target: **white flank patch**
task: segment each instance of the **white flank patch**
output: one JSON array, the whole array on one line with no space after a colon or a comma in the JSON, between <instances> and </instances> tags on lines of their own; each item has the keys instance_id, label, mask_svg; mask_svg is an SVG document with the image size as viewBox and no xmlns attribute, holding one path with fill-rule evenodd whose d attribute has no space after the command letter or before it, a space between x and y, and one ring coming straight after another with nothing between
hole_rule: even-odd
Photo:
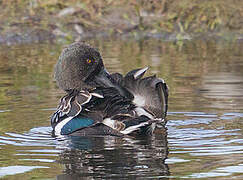
<instances>
[{"instance_id":1,"label":"white flank patch","mask_svg":"<svg viewBox=\"0 0 243 180\"><path fill-rule=\"evenodd\" d=\"M138 70L134 75L134 79L137 79L137 77L146 71L147 71L148 67L145 67L145 68Z\"/></svg>"},{"instance_id":2,"label":"white flank patch","mask_svg":"<svg viewBox=\"0 0 243 180\"><path fill-rule=\"evenodd\" d=\"M140 95L135 95L134 93L134 98L133 103L138 106L143 107L145 104L145 98L144 97Z\"/></svg>"},{"instance_id":3,"label":"white flank patch","mask_svg":"<svg viewBox=\"0 0 243 180\"><path fill-rule=\"evenodd\" d=\"M69 117L63 120L55 126L55 135L58 135L56 136L61 135L61 130L64 125L70 121L73 117Z\"/></svg>"},{"instance_id":4,"label":"white flank patch","mask_svg":"<svg viewBox=\"0 0 243 180\"><path fill-rule=\"evenodd\" d=\"M145 123L142 123L138 125L132 126L128 128L124 129L126 130L120 131L122 134L128 134L136 130L138 130L139 127L142 127L148 124L148 122L143 122Z\"/></svg>"},{"instance_id":5,"label":"white flank patch","mask_svg":"<svg viewBox=\"0 0 243 180\"><path fill-rule=\"evenodd\" d=\"M115 120L113 120L110 118L106 118L101 122L104 124L107 126L108 126L114 129L115 125Z\"/></svg>"},{"instance_id":6,"label":"white flank patch","mask_svg":"<svg viewBox=\"0 0 243 180\"><path fill-rule=\"evenodd\" d=\"M154 117L149 113L142 108L140 107L139 107L135 108L135 110L136 112L139 116L144 115L151 119L154 119Z\"/></svg>"}]
</instances>

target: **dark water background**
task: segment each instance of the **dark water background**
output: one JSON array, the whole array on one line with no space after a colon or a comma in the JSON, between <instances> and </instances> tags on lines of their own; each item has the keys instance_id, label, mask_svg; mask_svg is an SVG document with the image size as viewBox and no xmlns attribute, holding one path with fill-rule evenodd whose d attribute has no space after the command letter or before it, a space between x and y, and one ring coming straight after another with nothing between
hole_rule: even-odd
<instances>
[{"instance_id":1,"label":"dark water background","mask_svg":"<svg viewBox=\"0 0 243 180\"><path fill-rule=\"evenodd\" d=\"M7 179L100 179L128 178L135 179L155 178L166 179L186 178L193 179L243 179L243 46L242 42L236 41L231 42L220 40L198 40L179 42L170 42L155 40L101 40L89 41L102 52L107 69L111 72L125 73L134 68L146 66L150 67L148 75L156 73L159 77L163 77L169 86L170 91L168 121L166 128L158 127L153 137L147 138L85 137L67 138L60 140L52 138L49 118L55 109L63 93L57 88L53 78L53 67L65 43L49 44L34 44L7 46L0 45L0 178Z\"/></svg>"}]
</instances>

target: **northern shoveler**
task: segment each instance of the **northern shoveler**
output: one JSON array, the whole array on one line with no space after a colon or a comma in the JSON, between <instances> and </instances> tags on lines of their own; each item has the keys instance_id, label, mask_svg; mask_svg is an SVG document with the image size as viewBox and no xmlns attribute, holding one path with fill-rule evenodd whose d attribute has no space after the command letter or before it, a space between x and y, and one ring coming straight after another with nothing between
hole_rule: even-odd
<instances>
[{"instance_id":1,"label":"northern shoveler","mask_svg":"<svg viewBox=\"0 0 243 180\"><path fill-rule=\"evenodd\" d=\"M85 43L76 42L64 49L61 54L55 67L55 78L59 87L67 93L61 100L56 112L51 116L51 123L54 135L114 135L118 136L129 135L143 135L152 134L155 127L156 123L165 123L165 119L168 105L168 89L166 84L163 79L156 78L156 75L142 78L148 68L143 68L130 71L124 76L119 73L115 73L111 74L106 71L100 53L95 49Z\"/></svg>"}]
</instances>

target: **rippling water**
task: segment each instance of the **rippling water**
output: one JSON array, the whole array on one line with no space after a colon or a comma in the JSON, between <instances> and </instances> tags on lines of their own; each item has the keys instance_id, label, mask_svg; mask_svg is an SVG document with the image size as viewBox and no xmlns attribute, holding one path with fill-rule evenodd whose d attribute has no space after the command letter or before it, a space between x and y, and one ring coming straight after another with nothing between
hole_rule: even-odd
<instances>
[{"instance_id":1,"label":"rippling water","mask_svg":"<svg viewBox=\"0 0 243 180\"><path fill-rule=\"evenodd\" d=\"M197 179L243 179L243 63L242 42L210 41L195 40L179 43L158 41L160 40L122 41L113 39L90 41L91 44L100 49L104 58L108 71L124 73L134 68L139 67L150 66L149 74L157 73L159 77L163 77L169 85L170 91L168 121L166 128L158 126L153 137L145 138L89 137L68 137L61 139L51 138L50 116L55 109L59 99L63 94L56 86L52 76L53 67L64 44L36 44L16 46L0 46L0 178L13 179L95 179L120 178L141 179L148 178L153 179L157 178L166 179L182 178Z\"/></svg>"}]
</instances>

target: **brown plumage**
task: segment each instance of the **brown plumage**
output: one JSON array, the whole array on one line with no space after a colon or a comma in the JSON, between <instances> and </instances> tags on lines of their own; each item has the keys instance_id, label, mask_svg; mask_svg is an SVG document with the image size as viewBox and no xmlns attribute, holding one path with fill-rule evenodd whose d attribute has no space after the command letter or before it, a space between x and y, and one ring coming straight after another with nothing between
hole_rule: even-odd
<instances>
[{"instance_id":1,"label":"brown plumage","mask_svg":"<svg viewBox=\"0 0 243 180\"><path fill-rule=\"evenodd\" d=\"M86 84L85 81L93 72L97 67L102 68L104 67L102 59L99 52L90 46L86 44L79 42L75 42L64 49L59 57L58 61L55 67L55 71L54 76L59 87L63 90L67 91L73 89L79 90L83 89L90 88L93 86ZM90 60L92 62L87 62Z\"/></svg>"}]
</instances>

